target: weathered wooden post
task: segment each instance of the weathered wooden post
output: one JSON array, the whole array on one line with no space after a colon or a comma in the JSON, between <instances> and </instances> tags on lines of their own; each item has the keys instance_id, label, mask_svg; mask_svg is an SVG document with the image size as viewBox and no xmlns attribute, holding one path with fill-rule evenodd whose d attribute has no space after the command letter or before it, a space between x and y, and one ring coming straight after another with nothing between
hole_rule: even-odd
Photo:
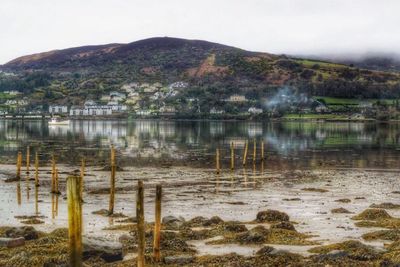
<instances>
[{"instance_id":1,"label":"weathered wooden post","mask_svg":"<svg viewBox=\"0 0 400 267\"><path fill-rule=\"evenodd\" d=\"M38 216L39 214L38 199L38 188L36 185L35 190L35 215Z\"/></svg>"},{"instance_id":2,"label":"weathered wooden post","mask_svg":"<svg viewBox=\"0 0 400 267\"><path fill-rule=\"evenodd\" d=\"M243 166L247 165L246 164L247 159L248 147L248 142L246 139L244 150L243 162Z\"/></svg>"},{"instance_id":3,"label":"weathered wooden post","mask_svg":"<svg viewBox=\"0 0 400 267\"><path fill-rule=\"evenodd\" d=\"M162 186L157 184L156 188L156 192L155 213L155 218L154 235L153 252L154 260L159 263L161 256L160 249L160 245L161 225L161 213L162 193Z\"/></svg>"},{"instance_id":4,"label":"weathered wooden post","mask_svg":"<svg viewBox=\"0 0 400 267\"><path fill-rule=\"evenodd\" d=\"M52 165L51 178L52 176L51 185L51 192L54 193L55 191L55 180L56 170L56 166L55 157L53 153L52 156Z\"/></svg>"},{"instance_id":5,"label":"weathered wooden post","mask_svg":"<svg viewBox=\"0 0 400 267\"><path fill-rule=\"evenodd\" d=\"M30 148L31 147L27 146L26 163L26 173L28 174L30 171Z\"/></svg>"},{"instance_id":6,"label":"weathered wooden post","mask_svg":"<svg viewBox=\"0 0 400 267\"><path fill-rule=\"evenodd\" d=\"M18 205L21 205L22 201L21 190L21 186L20 181L18 181L17 186L17 201Z\"/></svg>"},{"instance_id":7,"label":"weathered wooden post","mask_svg":"<svg viewBox=\"0 0 400 267\"><path fill-rule=\"evenodd\" d=\"M71 267L82 267L82 231L81 233L82 225L82 217L81 200L79 194L80 190L79 187L80 185L79 176L70 176L67 180L67 192L68 210L69 232L69 251L70 257L69 261Z\"/></svg>"},{"instance_id":8,"label":"weathered wooden post","mask_svg":"<svg viewBox=\"0 0 400 267\"><path fill-rule=\"evenodd\" d=\"M111 169L110 186L110 190L109 209L109 215L112 215L114 212L115 192L115 174L116 170L115 157L115 150L113 144L111 147Z\"/></svg>"},{"instance_id":9,"label":"weathered wooden post","mask_svg":"<svg viewBox=\"0 0 400 267\"><path fill-rule=\"evenodd\" d=\"M253 144L253 165L256 161L256 153L257 149L256 144L256 140L254 137Z\"/></svg>"},{"instance_id":10,"label":"weathered wooden post","mask_svg":"<svg viewBox=\"0 0 400 267\"><path fill-rule=\"evenodd\" d=\"M39 166L39 159L37 151L35 154L35 187L38 187L39 185L39 174L38 176L39 170L38 172Z\"/></svg>"},{"instance_id":11,"label":"weathered wooden post","mask_svg":"<svg viewBox=\"0 0 400 267\"><path fill-rule=\"evenodd\" d=\"M219 174L220 172L220 157L219 150L217 147L216 152L216 173Z\"/></svg>"},{"instance_id":12,"label":"weathered wooden post","mask_svg":"<svg viewBox=\"0 0 400 267\"><path fill-rule=\"evenodd\" d=\"M137 226L138 245L137 266L140 267L144 267L145 265L145 256L144 258L145 250L145 233L144 212L144 192L143 181L139 180L138 182L136 210Z\"/></svg>"},{"instance_id":13,"label":"weathered wooden post","mask_svg":"<svg viewBox=\"0 0 400 267\"><path fill-rule=\"evenodd\" d=\"M85 167L85 158L82 158L81 162L80 179L80 196L82 200L83 198L83 188L84 186L83 182L84 183Z\"/></svg>"},{"instance_id":14,"label":"weathered wooden post","mask_svg":"<svg viewBox=\"0 0 400 267\"><path fill-rule=\"evenodd\" d=\"M234 148L234 144L235 143L231 142L231 148L230 146L231 150L231 170L234 170L235 160Z\"/></svg>"},{"instance_id":15,"label":"weathered wooden post","mask_svg":"<svg viewBox=\"0 0 400 267\"><path fill-rule=\"evenodd\" d=\"M55 174L55 189L54 193L57 194L61 193L59 191L59 181L58 177L59 179L58 175L59 171L58 173L58 169L57 167Z\"/></svg>"},{"instance_id":16,"label":"weathered wooden post","mask_svg":"<svg viewBox=\"0 0 400 267\"><path fill-rule=\"evenodd\" d=\"M21 179L21 173L22 157L22 153L20 152L18 152L17 161L17 168L16 179L19 180Z\"/></svg>"},{"instance_id":17,"label":"weathered wooden post","mask_svg":"<svg viewBox=\"0 0 400 267\"><path fill-rule=\"evenodd\" d=\"M264 161L264 141L262 141L261 144L261 161Z\"/></svg>"}]
</instances>

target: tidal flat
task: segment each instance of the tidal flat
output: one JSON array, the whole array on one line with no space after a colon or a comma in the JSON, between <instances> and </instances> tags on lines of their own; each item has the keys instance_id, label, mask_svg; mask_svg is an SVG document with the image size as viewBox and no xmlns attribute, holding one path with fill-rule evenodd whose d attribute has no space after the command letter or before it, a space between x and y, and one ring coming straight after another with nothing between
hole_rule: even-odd
<instances>
[{"instance_id":1,"label":"tidal flat","mask_svg":"<svg viewBox=\"0 0 400 267\"><path fill-rule=\"evenodd\" d=\"M398 264L400 252L395 244L400 238L396 231L400 226L399 190L396 185L398 170L392 169L325 168L309 170L270 170L267 161L232 171L224 170L218 175L214 169L175 166L163 167L124 167L117 171L116 180L115 217L100 213L108 208L110 173L104 166L87 166L84 179L83 230L84 241L94 244L84 258L86 266L94 266L100 263L106 266L131 266L135 264L136 251L136 186L139 179L144 182L146 234L148 263L156 265L219 266L280 266L293 264L301 266L318 266L322 264L357 266L371 266L383 262ZM0 262L2 266L25 266L35 258L37 265L56 266L68 263L67 238L60 229L68 227L65 181L68 176L80 167L58 164L60 195L51 194L51 166L39 167L39 187L35 187L32 174L23 174L20 181L6 182L8 178L15 176L15 165L5 165L1 166L0 222L0 236L14 236L23 235L27 227L33 227L38 233L38 237L26 241L25 246L12 248L0 248ZM152 227L154 220L155 187L158 183L163 186L161 247L162 263L152 263ZM56 254L46 253L48 249L46 242L62 246ZM366 210L377 216L361 217ZM98 244L107 244L106 248Z\"/></svg>"}]
</instances>

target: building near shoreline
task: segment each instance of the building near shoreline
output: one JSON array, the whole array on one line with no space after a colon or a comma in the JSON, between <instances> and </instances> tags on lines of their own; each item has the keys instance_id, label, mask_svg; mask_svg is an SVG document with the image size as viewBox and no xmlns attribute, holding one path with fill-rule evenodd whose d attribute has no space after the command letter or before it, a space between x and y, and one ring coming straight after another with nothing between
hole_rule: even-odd
<instances>
[{"instance_id":1,"label":"building near shoreline","mask_svg":"<svg viewBox=\"0 0 400 267\"><path fill-rule=\"evenodd\" d=\"M106 105L99 105L94 102L95 101L89 100L85 102L83 107L77 106L72 106L69 112L70 116L109 116L114 114L112 113L119 113L127 111L127 106L125 105L118 104L118 102L116 101L111 101Z\"/></svg>"},{"instance_id":2,"label":"building near shoreline","mask_svg":"<svg viewBox=\"0 0 400 267\"><path fill-rule=\"evenodd\" d=\"M250 107L248 110L249 113L254 114L260 114L264 111L262 109L254 107Z\"/></svg>"},{"instance_id":3,"label":"building near shoreline","mask_svg":"<svg viewBox=\"0 0 400 267\"><path fill-rule=\"evenodd\" d=\"M52 114L67 114L68 112L68 106L58 105L53 105L49 106L49 113Z\"/></svg>"},{"instance_id":4,"label":"building near shoreline","mask_svg":"<svg viewBox=\"0 0 400 267\"><path fill-rule=\"evenodd\" d=\"M233 95L232 95L227 99L224 101L231 102L245 102L247 101L246 97L242 95L235 94Z\"/></svg>"}]
</instances>

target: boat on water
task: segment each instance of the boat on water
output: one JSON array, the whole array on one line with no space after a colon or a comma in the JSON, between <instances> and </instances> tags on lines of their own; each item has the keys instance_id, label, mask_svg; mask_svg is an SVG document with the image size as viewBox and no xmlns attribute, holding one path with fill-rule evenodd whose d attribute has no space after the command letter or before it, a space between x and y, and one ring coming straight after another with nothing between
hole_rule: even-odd
<instances>
[{"instance_id":1,"label":"boat on water","mask_svg":"<svg viewBox=\"0 0 400 267\"><path fill-rule=\"evenodd\" d=\"M53 118L47 123L50 125L69 125L70 121L71 120L62 120Z\"/></svg>"}]
</instances>

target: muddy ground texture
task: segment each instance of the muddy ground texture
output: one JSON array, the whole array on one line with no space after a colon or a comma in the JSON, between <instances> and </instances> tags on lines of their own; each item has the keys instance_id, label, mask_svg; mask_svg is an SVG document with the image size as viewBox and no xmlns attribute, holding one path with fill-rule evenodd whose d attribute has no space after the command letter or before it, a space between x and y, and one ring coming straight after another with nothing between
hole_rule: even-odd
<instances>
[{"instance_id":1,"label":"muddy ground texture","mask_svg":"<svg viewBox=\"0 0 400 267\"><path fill-rule=\"evenodd\" d=\"M147 266L400 266L400 202L396 201L400 193L397 188L397 171L379 170L335 169L307 171L269 171L260 166L233 172L225 171L217 176L214 170L186 168L120 168L117 175L116 213L112 216L108 216L109 173L107 168L87 167L83 207L84 231L84 250L83 257L85 266L135 266L137 247L136 218L134 218L136 185L138 178L145 181L146 258ZM49 193L50 179L49 166L41 168L40 185L36 193L30 176L18 181L8 181L14 171L15 166L4 166L0 185L0 210L3 215L0 220L0 266L68 266L68 238L65 190L65 177L78 168L71 166L60 166L60 195L54 196ZM152 258L154 207L154 185L163 183L163 214L161 238L161 262L155 263ZM14 243L4 243L4 240L14 240ZM58 209L55 215L54 206Z\"/></svg>"}]
</instances>

